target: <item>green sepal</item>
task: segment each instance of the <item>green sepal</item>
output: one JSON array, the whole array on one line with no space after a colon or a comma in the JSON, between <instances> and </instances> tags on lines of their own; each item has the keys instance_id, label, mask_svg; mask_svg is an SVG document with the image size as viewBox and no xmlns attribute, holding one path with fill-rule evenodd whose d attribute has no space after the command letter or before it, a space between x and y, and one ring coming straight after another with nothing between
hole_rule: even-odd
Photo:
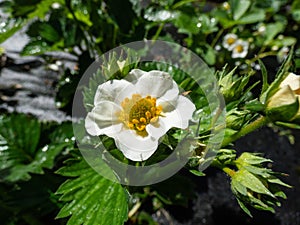
<instances>
[{"instance_id":1,"label":"green sepal","mask_svg":"<svg viewBox=\"0 0 300 225\"><path fill-rule=\"evenodd\" d=\"M246 102L244 108L251 111L256 112L263 112L265 109L265 105L261 103L258 99L256 99Z\"/></svg>"},{"instance_id":2,"label":"green sepal","mask_svg":"<svg viewBox=\"0 0 300 225\"><path fill-rule=\"evenodd\" d=\"M266 114L271 120L276 121L282 121L284 122L289 121L297 114L299 107L299 102L295 96L295 102L294 102L290 104L277 107L267 108L266 109Z\"/></svg>"},{"instance_id":3,"label":"green sepal","mask_svg":"<svg viewBox=\"0 0 300 225\"><path fill-rule=\"evenodd\" d=\"M292 46L288 55L276 74L276 78L275 79L269 86L260 96L260 100L264 105L270 98L270 97L274 95L277 90L278 90L281 83L288 75L288 71L289 71L292 64L292 59L294 52L294 46Z\"/></svg>"},{"instance_id":4,"label":"green sepal","mask_svg":"<svg viewBox=\"0 0 300 225\"><path fill-rule=\"evenodd\" d=\"M282 127L294 129L300 129L300 125L298 124L286 122L276 121L275 124Z\"/></svg>"}]
</instances>

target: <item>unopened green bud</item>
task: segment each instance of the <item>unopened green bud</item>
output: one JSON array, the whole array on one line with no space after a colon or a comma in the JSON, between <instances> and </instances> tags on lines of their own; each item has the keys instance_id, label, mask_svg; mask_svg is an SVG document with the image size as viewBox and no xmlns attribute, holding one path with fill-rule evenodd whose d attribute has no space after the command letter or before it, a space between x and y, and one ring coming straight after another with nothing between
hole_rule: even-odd
<instances>
[{"instance_id":1,"label":"unopened green bud","mask_svg":"<svg viewBox=\"0 0 300 225\"><path fill-rule=\"evenodd\" d=\"M236 130L240 130L245 123L249 118L251 116L248 111L232 111L231 113L230 111L226 117L226 127L229 128Z\"/></svg>"}]
</instances>

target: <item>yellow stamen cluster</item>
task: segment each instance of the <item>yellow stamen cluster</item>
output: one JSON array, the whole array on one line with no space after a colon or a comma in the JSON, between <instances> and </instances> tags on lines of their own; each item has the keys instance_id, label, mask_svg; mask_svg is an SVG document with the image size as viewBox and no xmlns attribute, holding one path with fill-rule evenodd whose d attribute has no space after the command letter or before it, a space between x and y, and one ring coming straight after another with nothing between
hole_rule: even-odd
<instances>
[{"instance_id":1,"label":"yellow stamen cluster","mask_svg":"<svg viewBox=\"0 0 300 225\"><path fill-rule=\"evenodd\" d=\"M133 94L131 98L126 98L121 102L122 110L119 114L119 118L125 125L127 127L136 131L137 134L144 137L148 135L146 129L146 125L150 123L155 125L158 120L158 117L161 116L162 106L156 106L156 98L149 96L142 98L142 96L138 94Z\"/></svg>"},{"instance_id":2,"label":"yellow stamen cluster","mask_svg":"<svg viewBox=\"0 0 300 225\"><path fill-rule=\"evenodd\" d=\"M235 48L235 50L239 53L243 52L244 50L243 46L241 45L237 45Z\"/></svg>"},{"instance_id":3,"label":"yellow stamen cluster","mask_svg":"<svg viewBox=\"0 0 300 225\"><path fill-rule=\"evenodd\" d=\"M227 42L230 46L231 45L237 40L235 38L231 37L230 36L227 40Z\"/></svg>"}]
</instances>

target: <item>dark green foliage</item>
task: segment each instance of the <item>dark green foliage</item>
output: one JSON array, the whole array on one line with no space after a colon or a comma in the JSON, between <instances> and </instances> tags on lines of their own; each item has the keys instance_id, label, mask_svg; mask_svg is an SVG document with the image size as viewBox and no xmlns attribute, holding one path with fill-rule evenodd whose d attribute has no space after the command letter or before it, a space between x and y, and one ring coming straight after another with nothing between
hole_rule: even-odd
<instances>
[{"instance_id":1,"label":"dark green foliage","mask_svg":"<svg viewBox=\"0 0 300 225\"><path fill-rule=\"evenodd\" d=\"M72 177L62 184L57 191L56 194L61 195L60 200L61 201L66 203L57 216L57 218L62 218L71 216L67 224L72 225L78 225L82 224L86 225L101 224L105 225L118 224L123 224L127 219L127 213L128 209L127 202L127 197L125 191L121 185L106 179L99 174L85 162L81 157L77 159L72 159L67 161L64 167L60 168L57 173L64 176Z\"/></svg>"}]
</instances>

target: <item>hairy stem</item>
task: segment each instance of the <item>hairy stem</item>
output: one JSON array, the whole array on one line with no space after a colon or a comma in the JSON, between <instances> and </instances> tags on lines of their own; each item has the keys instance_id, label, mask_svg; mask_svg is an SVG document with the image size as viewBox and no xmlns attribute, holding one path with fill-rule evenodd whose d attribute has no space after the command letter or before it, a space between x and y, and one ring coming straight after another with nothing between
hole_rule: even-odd
<instances>
[{"instance_id":1,"label":"hairy stem","mask_svg":"<svg viewBox=\"0 0 300 225\"><path fill-rule=\"evenodd\" d=\"M227 137L223 140L222 145L222 147L224 147L235 141L244 136L250 133L266 124L267 124L268 120L266 117L262 116L261 115L258 119L247 125L240 130L240 131L229 137Z\"/></svg>"}]
</instances>

